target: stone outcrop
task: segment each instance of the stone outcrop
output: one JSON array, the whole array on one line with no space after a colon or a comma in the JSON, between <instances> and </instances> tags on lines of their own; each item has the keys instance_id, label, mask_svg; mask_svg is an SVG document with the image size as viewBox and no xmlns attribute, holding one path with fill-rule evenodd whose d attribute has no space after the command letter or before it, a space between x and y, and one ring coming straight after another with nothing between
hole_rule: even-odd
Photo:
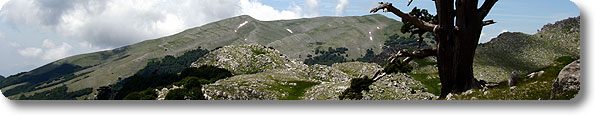
<instances>
[{"instance_id":1,"label":"stone outcrop","mask_svg":"<svg viewBox=\"0 0 595 115\"><path fill-rule=\"evenodd\" d=\"M561 70L555 82L554 82L552 90L553 96L570 96L575 97L573 96L577 94L580 89L580 60L577 60L566 66Z\"/></svg>"},{"instance_id":2,"label":"stone outcrop","mask_svg":"<svg viewBox=\"0 0 595 115\"><path fill-rule=\"evenodd\" d=\"M350 86L350 80L354 78L369 76L373 76L377 70L382 69L382 67L373 63L351 62L334 64L330 66L316 64L311 66L306 65L299 61L290 59L274 49L255 44L248 45L236 45L226 46L213 51L202 58L193 63L191 67L198 67L202 65L211 65L230 70L235 76L223 79L211 84L204 85L202 90L206 98L210 100L279 100L283 99L320 100L338 100L341 93ZM363 91L364 100L421 100L434 99L434 95L420 90L423 86L420 82L405 74L389 74L374 83L370 86L370 91Z\"/></svg>"}]
</instances>

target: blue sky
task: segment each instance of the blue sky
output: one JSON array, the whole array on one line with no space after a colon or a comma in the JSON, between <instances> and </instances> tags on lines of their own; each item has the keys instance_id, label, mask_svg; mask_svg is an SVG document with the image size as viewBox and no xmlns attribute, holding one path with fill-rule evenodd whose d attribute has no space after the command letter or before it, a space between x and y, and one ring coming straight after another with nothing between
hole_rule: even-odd
<instances>
[{"instance_id":1,"label":"blue sky","mask_svg":"<svg viewBox=\"0 0 595 115\"><path fill-rule=\"evenodd\" d=\"M176 33L188 28L195 27L211 22L240 15L249 15L261 20L271 20L305 18L323 16L357 16L368 15L370 9L377 6L378 0L151 0L136 1L114 0L88 1L83 0L0 0L0 55L0 75L7 76L20 72L27 71L59 59L69 56L115 48ZM565 0L499 0L486 19L492 19L499 23L485 27L480 42L486 42L503 31L520 32L533 34L545 24L580 15L580 11L571 1ZM403 11L409 11L415 6L435 12L434 5L431 0L415 0L409 8L405 5L408 0L387 0ZM378 13L400 21L401 19L389 13Z\"/></svg>"}]
</instances>

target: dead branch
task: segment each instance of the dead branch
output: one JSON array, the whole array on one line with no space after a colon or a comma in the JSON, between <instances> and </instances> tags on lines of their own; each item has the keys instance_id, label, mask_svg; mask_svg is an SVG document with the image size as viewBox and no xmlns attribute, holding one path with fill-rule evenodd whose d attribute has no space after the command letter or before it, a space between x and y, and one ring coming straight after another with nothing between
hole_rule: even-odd
<instances>
[{"instance_id":1,"label":"dead branch","mask_svg":"<svg viewBox=\"0 0 595 115\"><path fill-rule=\"evenodd\" d=\"M490 24L494 24L497 23L493 20L488 20L483 22L483 26L492 25Z\"/></svg>"},{"instance_id":2,"label":"dead branch","mask_svg":"<svg viewBox=\"0 0 595 115\"><path fill-rule=\"evenodd\" d=\"M394 63L395 59L399 58L400 57L406 57L402 62L402 63L406 63L410 62L413 58L423 58L431 56L437 56L437 49L435 48L429 48L431 49L426 49L418 50L413 52L409 52L409 51L405 49L400 51L395 55L394 55L389 58L390 62L390 63Z\"/></svg>"},{"instance_id":3,"label":"dead branch","mask_svg":"<svg viewBox=\"0 0 595 115\"><path fill-rule=\"evenodd\" d=\"M378 7L374 8L370 11L370 13L374 13L382 9L384 13L385 12L391 12L400 17L413 23L413 24L421 29L428 31L434 32L438 26L424 21L408 14L401 11L393 6L392 7L392 3L384 2L379 2L380 5Z\"/></svg>"}]
</instances>

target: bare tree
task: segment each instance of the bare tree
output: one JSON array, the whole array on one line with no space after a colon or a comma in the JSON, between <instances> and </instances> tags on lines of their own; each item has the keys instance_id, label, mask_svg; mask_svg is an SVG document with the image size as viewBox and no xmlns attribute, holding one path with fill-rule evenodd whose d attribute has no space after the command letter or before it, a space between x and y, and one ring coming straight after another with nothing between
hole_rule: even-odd
<instances>
[{"instance_id":1,"label":"bare tree","mask_svg":"<svg viewBox=\"0 0 595 115\"><path fill-rule=\"evenodd\" d=\"M414 28L409 28L409 32L413 32L422 33L429 32L433 33L436 38L437 44L437 48L425 49L421 49L411 52L403 50L393 56L390 63L395 63L394 59L401 57L406 57L403 61L398 62L407 63L413 58L424 58L430 56L436 56L440 79L442 85L440 97L441 99L446 97L446 95L452 92L462 92L471 89L480 88L484 85L474 78L473 73L473 62L475 51L477 47L481 32L484 26L496 23L492 20L483 21L498 0L485 0L482 5L478 7L479 0L433 0L435 4L437 13L436 16L428 15L430 16L410 15L413 13L404 13L398 9L392 6L392 3L384 2L380 2L378 7L371 10L372 13L382 10L385 12L391 12L400 17L405 21L415 26ZM418 42L421 42L422 36Z\"/></svg>"}]
</instances>

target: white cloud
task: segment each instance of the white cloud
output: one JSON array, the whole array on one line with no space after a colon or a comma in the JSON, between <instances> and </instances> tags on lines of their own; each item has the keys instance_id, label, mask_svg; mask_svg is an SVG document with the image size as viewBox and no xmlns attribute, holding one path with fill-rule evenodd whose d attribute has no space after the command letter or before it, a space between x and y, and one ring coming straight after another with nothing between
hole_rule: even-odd
<instances>
[{"instance_id":1,"label":"white cloud","mask_svg":"<svg viewBox=\"0 0 595 115\"><path fill-rule=\"evenodd\" d=\"M342 16L345 11L345 7L349 4L349 0L338 0L338 3L336 7L335 8L335 15L338 16Z\"/></svg>"},{"instance_id":2,"label":"white cloud","mask_svg":"<svg viewBox=\"0 0 595 115\"><path fill-rule=\"evenodd\" d=\"M46 49L41 59L46 60L54 60L66 57L67 56L69 51L73 48L72 47L70 44L64 42L60 45L59 46L47 39L43 41L42 46Z\"/></svg>"},{"instance_id":3,"label":"white cloud","mask_svg":"<svg viewBox=\"0 0 595 115\"><path fill-rule=\"evenodd\" d=\"M161 37L183 31L185 29L202 25L211 22L235 16L244 15L249 15L260 20L267 20L290 19L319 16L319 0L307 0L303 10L300 6L295 5L289 10L277 10L270 6L262 4L259 0L178 0L174 1L168 0L140 1L118 0L76 0L72 1L68 0L14 0L6 2L0 12L0 16L6 21L13 23L31 25L29 26L50 30L68 38L79 39L84 39L78 41L88 41L91 45L102 48L123 46L149 39Z\"/></svg>"},{"instance_id":4,"label":"white cloud","mask_svg":"<svg viewBox=\"0 0 595 115\"><path fill-rule=\"evenodd\" d=\"M33 58L39 58L43 60L54 60L63 58L69 55L69 51L73 48L70 44L63 42L59 45L58 45L50 40L49 39L45 39L42 43L42 48L34 47L29 47L17 51L21 56Z\"/></svg>"},{"instance_id":5,"label":"white cloud","mask_svg":"<svg viewBox=\"0 0 595 115\"><path fill-rule=\"evenodd\" d=\"M241 11L241 15L249 15L255 18L255 19L268 21L272 20L287 19L293 19L301 17L300 15L301 11L300 10L302 9L297 8L297 7L290 11L288 10L275 10L273 7L265 5L261 3L247 0L242 0L240 1Z\"/></svg>"},{"instance_id":6,"label":"white cloud","mask_svg":"<svg viewBox=\"0 0 595 115\"><path fill-rule=\"evenodd\" d=\"M30 47L20 50L17 51L19 54L25 57L36 57L40 54L42 53L42 49L40 48L33 47Z\"/></svg>"},{"instance_id":7,"label":"white cloud","mask_svg":"<svg viewBox=\"0 0 595 115\"><path fill-rule=\"evenodd\" d=\"M86 41L82 42L80 42L79 45L80 47L87 48L93 48L93 45Z\"/></svg>"},{"instance_id":8,"label":"white cloud","mask_svg":"<svg viewBox=\"0 0 595 115\"><path fill-rule=\"evenodd\" d=\"M55 48L56 47L55 43L54 43L48 39L44 39L46 40L43 40L42 45L42 47L47 48Z\"/></svg>"},{"instance_id":9,"label":"white cloud","mask_svg":"<svg viewBox=\"0 0 595 115\"><path fill-rule=\"evenodd\" d=\"M9 46L14 47L20 47L21 45L19 43L15 42L8 42Z\"/></svg>"},{"instance_id":10,"label":"white cloud","mask_svg":"<svg viewBox=\"0 0 595 115\"><path fill-rule=\"evenodd\" d=\"M10 0L0 0L0 9L2 9L5 3L6 3Z\"/></svg>"},{"instance_id":11,"label":"white cloud","mask_svg":"<svg viewBox=\"0 0 595 115\"><path fill-rule=\"evenodd\" d=\"M319 4L319 0L306 0L306 4L305 9L307 10L303 11L306 13L304 15L307 17L316 17L320 15Z\"/></svg>"}]
</instances>

